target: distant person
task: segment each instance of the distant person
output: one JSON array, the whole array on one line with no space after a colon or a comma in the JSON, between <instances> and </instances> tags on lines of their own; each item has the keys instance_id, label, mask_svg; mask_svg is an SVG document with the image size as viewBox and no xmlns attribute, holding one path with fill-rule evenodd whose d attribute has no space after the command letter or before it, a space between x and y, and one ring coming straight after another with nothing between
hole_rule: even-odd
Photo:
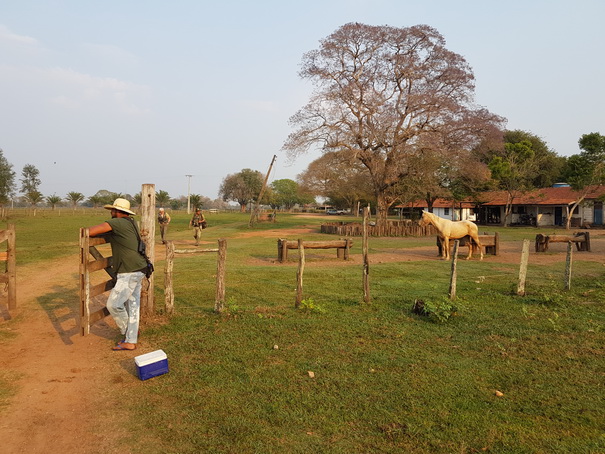
<instances>
[{"instance_id":1,"label":"distant person","mask_svg":"<svg viewBox=\"0 0 605 454\"><path fill-rule=\"evenodd\" d=\"M196 208L194 215L190 222L190 227L193 227L194 231L195 245L199 247L199 242L201 238L201 231L206 221L202 213L200 208Z\"/></svg>"},{"instance_id":2,"label":"distant person","mask_svg":"<svg viewBox=\"0 0 605 454\"><path fill-rule=\"evenodd\" d=\"M162 244L166 244L166 235L168 228L168 224L170 223L171 219L169 214L165 212L164 208L160 208L158 214L158 221L160 228L160 232L161 236Z\"/></svg>"},{"instance_id":3,"label":"distant person","mask_svg":"<svg viewBox=\"0 0 605 454\"><path fill-rule=\"evenodd\" d=\"M137 346L140 314L140 304L141 284L147 264L145 259L138 250L138 241L139 237L137 227L131 216L136 214L130 210L130 202L122 198L117 198L112 205L105 205L104 208L110 210L112 219L95 226L89 227L89 233L91 237L106 234L111 245L112 255L112 268L118 278L108 298L106 305L116 324L124 338L115 345L112 350L135 350Z\"/></svg>"}]
</instances>

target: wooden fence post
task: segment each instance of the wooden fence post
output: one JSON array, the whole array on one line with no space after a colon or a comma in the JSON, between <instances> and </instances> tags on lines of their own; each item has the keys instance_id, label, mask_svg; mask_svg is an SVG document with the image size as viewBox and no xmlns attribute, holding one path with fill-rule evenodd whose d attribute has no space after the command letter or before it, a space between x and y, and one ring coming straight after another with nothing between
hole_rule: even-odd
<instances>
[{"instance_id":1,"label":"wooden fence post","mask_svg":"<svg viewBox=\"0 0 605 454\"><path fill-rule=\"evenodd\" d=\"M303 241L302 239L298 239L299 263L297 274L297 290L295 303L295 307L299 308L302 301L303 291L303 276L305 264L305 257Z\"/></svg>"},{"instance_id":2,"label":"wooden fence post","mask_svg":"<svg viewBox=\"0 0 605 454\"><path fill-rule=\"evenodd\" d=\"M454 300L456 297L457 272L457 264L459 244L459 240L455 240L453 249L451 267L451 274L450 281L449 296L450 300Z\"/></svg>"},{"instance_id":3,"label":"wooden fence post","mask_svg":"<svg viewBox=\"0 0 605 454\"><path fill-rule=\"evenodd\" d=\"M90 284L88 256L89 246L89 232L87 228L81 228L80 231L80 308L80 330L82 336L90 334L90 310L89 306L90 296Z\"/></svg>"},{"instance_id":4,"label":"wooden fence post","mask_svg":"<svg viewBox=\"0 0 605 454\"><path fill-rule=\"evenodd\" d=\"M151 262L155 262L155 184L143 184L141 195L141 216L140 235L146 246L146 253ZM141 293L141 314L144 316L150 316L154 314L155 310L154 287L154 274L152 274L148 280L148 287L143 286Z\"/></svg>"},{"instance_id":5,"label":"wooden fence post","mask_svg":"<svg viewBox=\"0 0 605 454\"><path fill-rule=\"evenodd\" d=\"M217 268L216 281L216 291L215 306L214 310L219 313L224 310L225 296L225 279L227 243L226 239L222 238L218 240Z\"/></svg>"},{"instance_id":6,"label":"wooden fence post","mask_svg":"<svg viewBox=\"0 0 605 454\"><path fill-rule=\"evenodd\" d=\"M370 213L370 207L368 206L364 208L363 215L363 231L362 243L363 265L363 286L364 302L369 303L371 298L370 297L369 270L368 243L368 220Z\"/></svg>"},{"instance_id":7,"label":"wooden fence post","mask_svg":"<svg viewBox=\"0 0 605 454\"><path fill-rule=\"evenodd\" d=\"M572 242L570 241L568 242L566 262L565 275L565 289L568 290L571 288L571 284L572 262L572 253L573 249Z\"/></svg>"},{"instance_id":8,"label":"wooden fence post","mask_svg":"<svg viewBox=\"0 0 605 454\"><path fill-rule=\"evenodd\" d=\"M15 226L14 224L8 224L7 239L7 267L8 289L8 306L9 310L16 309L17 305L16 290L16 250L15 245L16 241Z\"/></svg>"},{"instance_id":9,"label":"wooden fence post","mask_svg":"<svg viewBox=\"0 0 605 454\"><path fill-rule=\"evenodd\" d=\"M174 256L174 244L172 240L166 241L166 259L164 275L164 280L165 288L164 292L165 296L165 302L166 312L169 316L174 314L174 297L173 278Z\"/></svg>"},{"instance_id":10,"label":"wooden fence post","mask_svg":"<svg viewBox=\"0 0 605 454\"><path fill-rule=\"evenodd\" d=\"M526 279L528 264L529 255L530 239L524 239L523 243L521 259L519 275L519 281L517 291L517 295L521 296L525 296L525 289Z\"/></svg>"},{"instance_id":11,"label":"wooden fence post","mask_svg":"<svg viewBox=\"0 0 605 454\"><path fill-rule=\"evenodd\" d=\"M287 245L287 241L289 241L285 238L281 238L277 240L278 250L278 262L282 263L286 261L287 261L288 252Z\"/></svg>"}]
</instances>

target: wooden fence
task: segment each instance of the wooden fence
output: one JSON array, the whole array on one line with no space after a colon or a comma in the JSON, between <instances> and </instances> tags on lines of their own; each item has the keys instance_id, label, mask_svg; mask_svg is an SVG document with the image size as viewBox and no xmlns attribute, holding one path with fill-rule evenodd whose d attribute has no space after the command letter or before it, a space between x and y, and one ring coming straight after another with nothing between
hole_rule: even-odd
<instances>
[{"instance_id":1,"label":"wooden fence","mask_svg":"<svg viewBox=\"0 0 605 454\"><path fill-rule=\"evenodd\" d=\"M409 220L403 220L399 221L389 220L386 225L380 226L368 222L367 229L368 236L381 237L421 236L429 236L437 234L437 230L431 225L421 226L416 222ZM334 234L346 237L359 236L363 236L363 224L360 222L334 222L321 225L321 233Z\"/></svg>"},{"instance_id":2,"label":"wooden fence","mask_svg":"<svg viewBox=\"0 0 605 454\"><path fill-rule=\"evenodd\" d=\"M214 312L221 312L224 310L225 298L225 285L227 240L222 238L218 240L218 248L204 249L193 249L179 250L175 249L173 241L167 241L166 246L165 286L165 301L166 311L168 315L173 315L175 311L174 306L174 295L173 276L174 260L175 254L189 254L215 252L217 253L216 293Z\"/></svg>"},{"instance_id":3,"label":"wooden fence","mask_svg":"<svg viewBox=\"0 0 605 454\"><path fill-rule=\"evenodd\" d=\"M345 260L349 260L349 251L353 244L353 240L344 238L344 239L329 241L304 241L303 245L305 249L329 249L333 248L337 249L337 257ZM278 262L282 263L288 260L288 249L299 249L301 240L295 241L284 239L278 239L277 242L278 258Z\"/></svg>"},{"instance_id":4,"label":"wooden fence","mask_svg":"<svg viewBox=\"0 0 605 454\"><path fill-rule=\"evenodd\" d=\"M16 241L15 228L14 224L8 224L7 229L0 231L0 243L6 241L7 245L6 252L0 252L0 261L6 261L5 273L0 273L0 282L6 285L8 296L8 310L16 309L17 305L16 296L16 252L15 245Z\"/></svg>"},{"instance_id":5,"label":"wooden fence","mask_svg":"<svg viewBox=\"0 0 605 454\"><path fill-rule=\"evenodd\" d=\"M90 328L93 324L109 315L109 312L105 306L91 313L91 299L108 291L114 287L116 277L111 268L111 263L112 257L103 257L96 247L109 242L103 237L90 238L88 228L80 228L80 235L80 329L82 337L90 333ZM110 279L94 285L91 284L91 274L96 271L105 270L110 277ZM89 254L93 259L89 260Z\"/></svg>"}]
</instances>

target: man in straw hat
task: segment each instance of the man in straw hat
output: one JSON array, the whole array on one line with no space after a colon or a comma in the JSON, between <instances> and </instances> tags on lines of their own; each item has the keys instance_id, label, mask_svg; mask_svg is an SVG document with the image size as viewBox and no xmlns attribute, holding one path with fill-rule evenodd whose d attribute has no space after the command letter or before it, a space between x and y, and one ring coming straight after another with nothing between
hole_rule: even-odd
<instances>
[{"instance_id":1,"label":"man in straw hat","mask_svg":"<svg viewBox=\"0 0 605 454\"><path fill-rule=\"evenodd\" d=\"M118 197L113 204L104 206L105 209L111 210L111 219L98 225L89 228L90 237L106 234L111 245L112 253L112 268L117 277L116 283L109 296L106 304L107 308L114 319L124 338L112 349L117 351L126 350L135 350L138 338L140 311L140 302L141 284L147 264L145 259L138 250L138 243L139 237L135 221L129 216L136 214L130 210L130 201Z\"/></svg>"}]
</instances>

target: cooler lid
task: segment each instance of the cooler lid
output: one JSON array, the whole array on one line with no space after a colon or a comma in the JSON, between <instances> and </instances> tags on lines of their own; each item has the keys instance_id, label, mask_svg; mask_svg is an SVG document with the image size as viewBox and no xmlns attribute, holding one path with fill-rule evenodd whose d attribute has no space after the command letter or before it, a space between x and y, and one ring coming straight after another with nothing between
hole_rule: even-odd
<instances>
[{"instance_id":1,"label":"cooler lid","mask_svg":"<svg viewBox=\"0 0 605 454\"><path fill-rule=\"evenodd\" d=\"M157 350L152 352L137 356L134 358L137 366L140 367L156 362L167 359L166 353L162 350Z\"/></svg>"}]
</instances>

